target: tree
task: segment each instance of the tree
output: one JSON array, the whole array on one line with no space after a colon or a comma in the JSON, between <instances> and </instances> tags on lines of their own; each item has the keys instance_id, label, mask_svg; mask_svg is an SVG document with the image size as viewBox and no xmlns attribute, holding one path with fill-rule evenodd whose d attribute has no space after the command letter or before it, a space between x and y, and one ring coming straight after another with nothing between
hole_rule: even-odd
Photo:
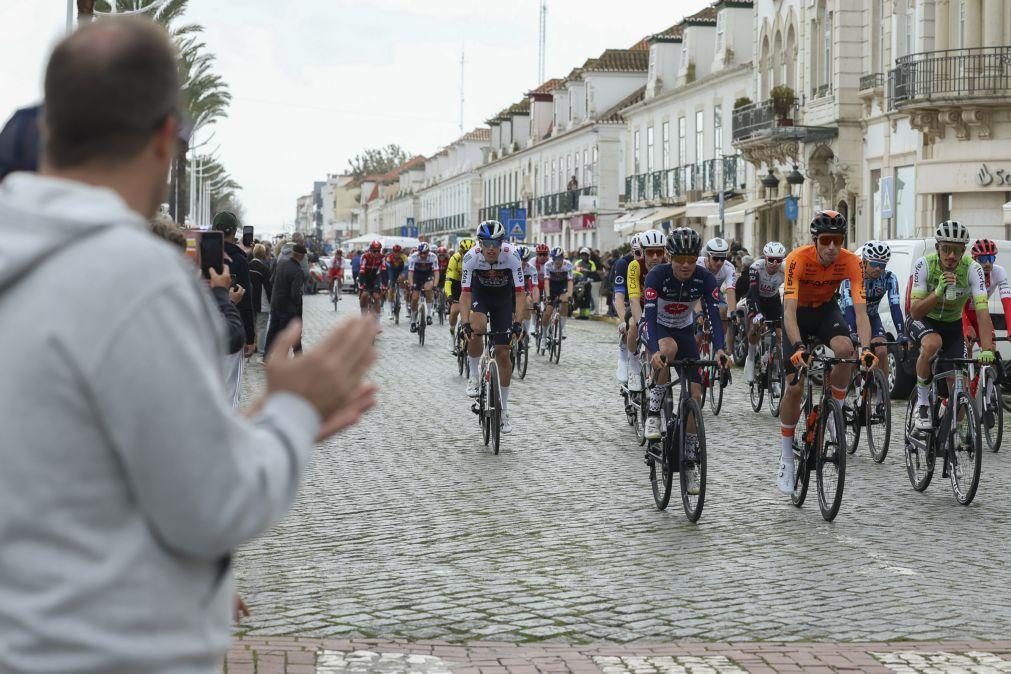
<instances>
[{"instance_id":1,"label":"tree","mask_svg":"<svg viewBox=\"0 0 1011 674\"><path fill-rule=\"evenodd\" d=\"M357 181L370 174L385 174L409 160L409 154L397 144L391 144L384 147L368 149L347 162L351 168L351 173Z\"/></svg>"}]
</instances>

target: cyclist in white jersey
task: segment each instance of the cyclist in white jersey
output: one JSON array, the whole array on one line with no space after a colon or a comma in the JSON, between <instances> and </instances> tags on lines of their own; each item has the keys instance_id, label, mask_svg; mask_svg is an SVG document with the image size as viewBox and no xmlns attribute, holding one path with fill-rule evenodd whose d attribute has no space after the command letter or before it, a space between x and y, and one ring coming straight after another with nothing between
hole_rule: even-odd
<instances>
[{"instance_id":1,"label":"cyclist in white jersey","mask_svg":"<svg viewBox=\"0 0 1011 674\"><path fill-rule=\"evenodd\" d=\"M980 239L975 242L971 249L972 258L981 265L984 273L984 279L988 298L997 293L1003 308L1005 322L1011 321L1011 288L1005 268L995 262L998 250L996 243L988 239ZM969 341L979 341L978 326L975 313L967 303L962 315L963 333Z\"/></svg>"},{"instance_id":2,"label":"cyclist in white jersey","mask_svg":"<svg viewBox=\"0 0 1011 674\"><path fill-rule=\"evenodd\" d=\"M559 247L555 247L550 252L551 261L544 264L541 269L542 278L544 282L546 300L542 320L541 329L548 327L553 311L553 301L557 299L561 302L559 307L562 339L566 339L565 330L566 321L568 314L568 302L573 293L574 276L572 263L565 259L564 251Z\"/></svg>"},{"instance_id":3,"label":"cyclist in white jersey","mask_svg":"<svg viewBox=\"0 0 1011 674\"><path fill-rule=\"evenodd\" d=\"M728 330L728 306L736 306L736 270L732 262L728 260L730 249L728 242L721 238L717 237L710 240L704 248L703 253L698 259L697 264L713 274L720 289L719 307L723 332L726 338L726 353L733 353L733 331Z\"/></svg>"},{"instance_id":4,"label":"cyclist in white jersey","mask_svg":"<svg viewBox=\"0 0 1011 674\"><path fill-rule=\"evenodd\" d=\"M747 383L753 383L754 376L755 357L763 320L777 320L782 321L783 309L780 291L784 278L782 263L786 255L786 248L779 242L773 241L766 244L763 250L764 257L754 262L749 269L750 284L747 296L748 314L750 319L748 325L748 352L745 363L745 375ZM777 336L782 344L782 328L777 329Z\"/></svg>"}]
</instances>

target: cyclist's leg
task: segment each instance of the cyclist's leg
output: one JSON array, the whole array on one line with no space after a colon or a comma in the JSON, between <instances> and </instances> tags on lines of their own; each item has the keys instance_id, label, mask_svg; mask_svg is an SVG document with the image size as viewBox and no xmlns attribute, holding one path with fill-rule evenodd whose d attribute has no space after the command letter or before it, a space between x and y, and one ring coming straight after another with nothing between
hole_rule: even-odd
<instances>
[{"instance_id":1,"label":"cyclist's leg","mask_svg":"<svg viewBox=\"0 0 1011 674\"><path fill-rule=\"evenodd\" d=\"M934 355L941 349L943 342L941 335L937 332L935 323L928 318L917 320L911 319L907 320L907 332L914 343L918 345L920 350L916 365L917 384L916 388L917 398L917 407L929 405L929 390L931 375L931 369L930 362Z\"/></svg>"},{"instance_id":2,"label":"cyclist's leg","mask_svg":"<svg viewBox=\"0 0 1011 674\"><path fill-rule=\"evenodd\" d=\"M692 330L690 328L671 332L675 342L677 358L684 359L699 359L699 353ZM702 382L700 370L696 368L681 369L680 376L686 376L690 384L690 393L695 400L701 403L702 397ZM694 432L694 421L688 430Z\"/></svg>"}]
</instances>

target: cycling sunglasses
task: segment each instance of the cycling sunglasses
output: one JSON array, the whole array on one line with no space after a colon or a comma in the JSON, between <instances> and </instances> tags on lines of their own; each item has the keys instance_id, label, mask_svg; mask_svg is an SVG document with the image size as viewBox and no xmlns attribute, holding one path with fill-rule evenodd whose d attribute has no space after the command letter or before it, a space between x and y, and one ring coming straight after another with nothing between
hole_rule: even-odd
<instances>
[{"instance_id":1,"label":"cycling sunglasses","mask_svg":"<svg viewBox=\"0 0 1011 674\"><path fill-rule=\"evenodd\" d=\"M868 261L867 263L870 267L880 269L885 269L887 265L887 262L875 261Z\"/></svg>"},{"instance_id":2,"label":"cycling sunglasses","mask_svg":"<svg viewBox=\"0 0 1011 674\"><path fill-rule=\"evenodd\" d=\"M664 248L648 248L643 251L643 255L649 255L653 257L662 257L666 252Z\"/></svg>"},{"instance_id":3,"label":"cycling sunglasses","mask_svg":"<svg viewBox=\"0 0 1011 674\"><path fill-rule=\"evenodd\" d=\"M965 250L965 246L959 244L943 243L938 245L939 252L943 254L952 254L960 256L964 254Z\"/></svg>"},{"instance_id":4,"label":"cycling sunglasses","mask_svg":"<svg viewBox=\"0 0 1011 674\"><path fill-rule=\"evenodd\" d=\"M548 253L546 252L542 253L536 253L536 256L539 257L548 257Z\"/></svg>"},{"instance_id":5,"label":"cycling sunglasses","mask_svg":"<svg viewBox=\"0 0 1011 674\"><path fill-rule=\"evenodd\" d=\"M768 264L781 264L783 260L783 258L779 257L769 257L765 259Z\"/></svg>"},{"instance_id":6,"label":"cycling sunglasses","mask_svg":"<svg viewBox=\"0 0 1011 674\"><path fill-rule=\"evenodd\" d=\"M981 264L993 264L996 259L996 255L980 255L975 258L976 261Z\"/></svg>"},{"instance_id":7,"label":"cycling sunglasses","mask_svg":"<svg viewBox=\"0 0 1011 674\"><path fill-rule=\"evenodd\" d=\"M502 244L501 240L493 239L479 239L478 242L481 248L493 249L497 248L501 248Z\"/></svg>"},{"instance_id":8,"label":"cycling sunglasses","mask_svg":"<svg viewBox=\"0 0 1011 674\"><path fill-rule=\"evenodd\" d=\"M693 255L673 255L672 258L673 263L681 265L693 264L697 263L697 256Z\"/></svg>"},{"instance_id":9,"label":"cycling sunglasses","mask_svg":"<svg viewBox=\"0 0 1011 674\"><path fill-rule=\"evenodd\" d=\"M844 236L841 234L820 234L817 239L820 246L830 246L841 247L844 241Z\"/></svg>"}]
</instances>

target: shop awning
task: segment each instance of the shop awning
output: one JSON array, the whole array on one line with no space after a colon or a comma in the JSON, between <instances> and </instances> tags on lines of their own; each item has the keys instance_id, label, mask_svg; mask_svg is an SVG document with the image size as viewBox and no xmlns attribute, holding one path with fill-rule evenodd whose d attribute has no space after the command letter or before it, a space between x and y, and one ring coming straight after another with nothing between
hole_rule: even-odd
<instances>
[{"instance_id":1,"label":"shop awning","mask_svg":"<svg viewBox=\"0 0 1011 674\"><path fill-rule=\"evenodd\" d=\"M757 212L765 208L772 206L777 201L769 201L762 199L755 199L735 204L725 205L724 212L724 222L727 224L743 224L745 220L746 215ZM707 217L707 224L711 226L719 226L719 212L717 203L717 209L715 214Z\"/></svg>"},{"instance_id":2,"label":"shop awning","mask_svg":"<svg viewBox=\"0 0 1011 674\"><path fill-rule=\"evenodd\" d=\"M706 218L712 215L718 215L719 204L711 200L688 203L686 209L685 216L692 218Z\"/></svg>"},{"instance_id":3,"label":"shop awning","mask_svg":"<svg viewBox=\"0 0 1011 674\"><path fill-rule=\"evenodd\" d=\"M659 209L653 208L647 208L645 209L637 209L626 213L615 220L614 229L617 232L633 233L643 220L653 215Z\"/></svg>"},{"instance_id":4,"label":"shop awning","mask_svg":"<svg viewBox=\"0 0 1011 674\"><path fill-rule=\"evenodd\" d=\"M662 208L650 217L650 226L654 228L659 227L662 222L675 219L684 216L687 207L684 205L681 206Z\"/></svg>"},{"instance_id":5,"label":"shop awning","mask_svg":"<svg viewBox=\"0 0 1011 674\"><path fill-rule=\"evenodd\" d=\"M1011 202L1007 203L1002 206L1003 215L1003 221L1005 225L1011 225Z\"/></svg>"}]
</instances>

